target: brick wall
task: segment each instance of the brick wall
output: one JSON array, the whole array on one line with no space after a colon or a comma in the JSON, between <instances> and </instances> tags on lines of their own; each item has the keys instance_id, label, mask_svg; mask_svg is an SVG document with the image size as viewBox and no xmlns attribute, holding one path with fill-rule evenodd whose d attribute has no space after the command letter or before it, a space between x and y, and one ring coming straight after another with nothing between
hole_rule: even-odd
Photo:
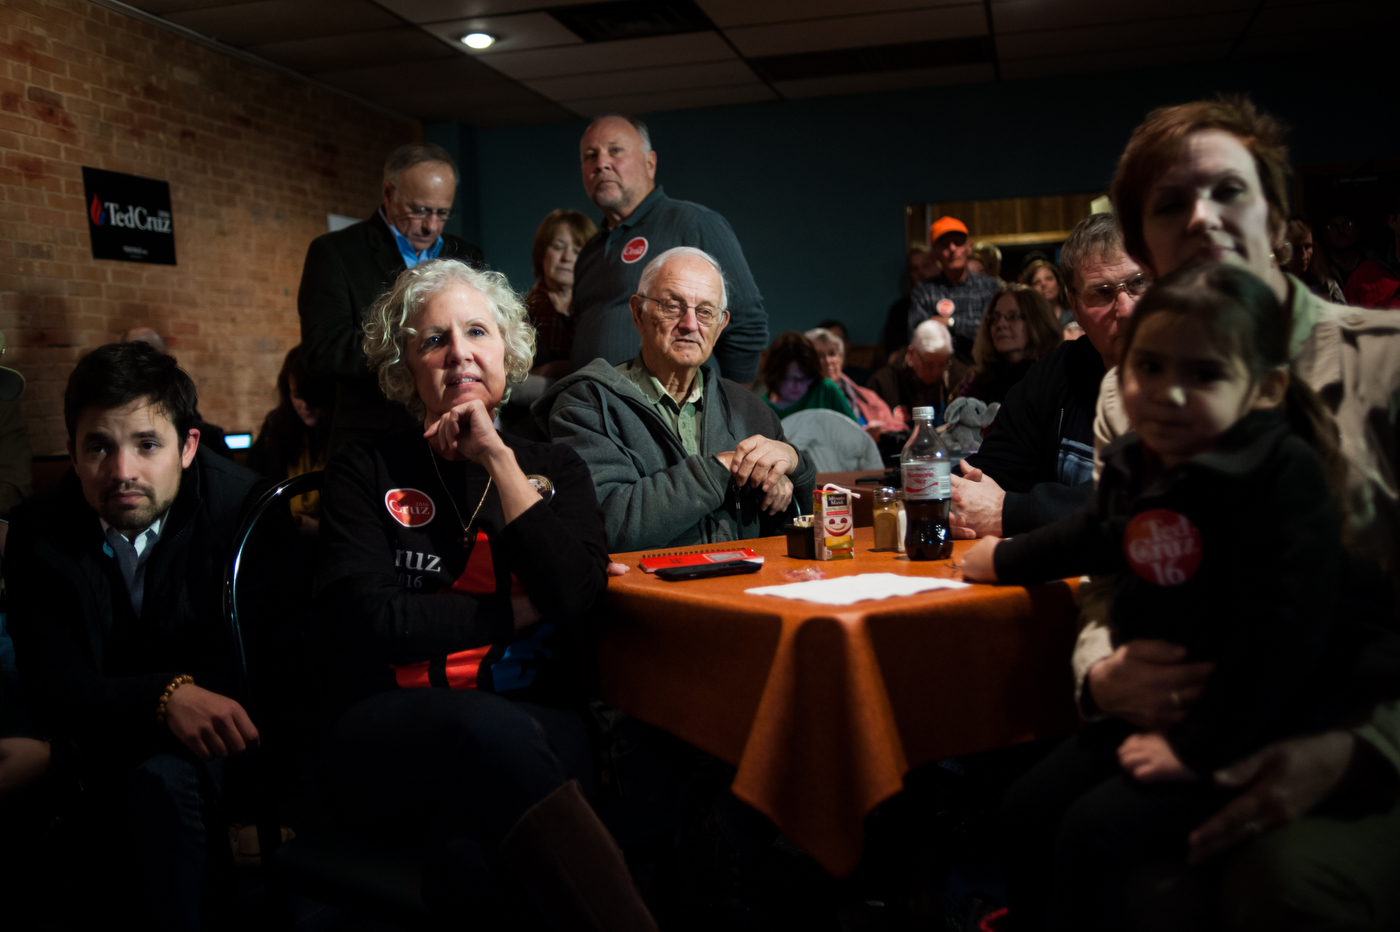
<instances>
[{"instance_id":1,"label":"brick wall","mask_svg":"<svg viewBox=\"0 0 1400 932\"><path fill-rule=\"evenodd\" d=\"M326 213L366 217L376 206L382 161L391 147L421 137L421 127L392 119L325 91L210 50L85 0L5 0L0 6L0 323L10 348L3 362L25 373L29 384L21 403L35 453L64 452L61 394L71 367L82 354L140 323L157 329L199 387L201 414L228 430L256 430L275 400L275 379L285 352L299 341L296 294L306 247L326 229ZM178 266L147 265L91 258L81 166L169 181Z\"/></svg>"}]
</instances>

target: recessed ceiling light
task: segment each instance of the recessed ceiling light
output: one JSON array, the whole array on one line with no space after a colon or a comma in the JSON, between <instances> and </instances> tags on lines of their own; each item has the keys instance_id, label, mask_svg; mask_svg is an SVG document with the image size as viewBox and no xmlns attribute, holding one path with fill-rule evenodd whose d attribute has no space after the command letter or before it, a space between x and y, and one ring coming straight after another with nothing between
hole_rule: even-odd
<instances>
[{"instance_id":1,"label":"recessed ceiling light","mask_svg":"<svg viewBox=\"0 0 1400 932\"><path fill-rule=\"evenodd\" d=\"M493 45L496 41L496 37L486 33L476 32L462 37L460 41L464 44L471 48L480 50L485 49Z\"/></svg>"}]
</instances>

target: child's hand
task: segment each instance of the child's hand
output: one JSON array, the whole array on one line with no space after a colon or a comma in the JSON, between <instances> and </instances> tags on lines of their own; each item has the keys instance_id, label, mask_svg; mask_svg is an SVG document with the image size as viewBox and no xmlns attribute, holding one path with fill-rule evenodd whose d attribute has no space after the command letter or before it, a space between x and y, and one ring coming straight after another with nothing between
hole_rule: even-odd
<instances>
[{"instance_id":1,"label":"child's hand","mask_svg":"<svg viewBox=\"0 0 1400 932\"><path fill-rule=\"evenodd\" d=\"M1001 538L989 536L982 538L964 554L960 567L965 579L975 581L996 582L997 578L993 563L993 553Z\"/></svg>"},{"instance_id":2,"label":"child's hand","mask_svg":"<svg viewBox=\"0 0 1400 932\"><path fill-rule=\"evenodd\" d=\"M1140 733L1129 736L1118 749L1119 764L1140 782L1190 781L1198 779L1196 774L1182 764L1164 737L1158 733Z\"/></svg>"}]
</instances>

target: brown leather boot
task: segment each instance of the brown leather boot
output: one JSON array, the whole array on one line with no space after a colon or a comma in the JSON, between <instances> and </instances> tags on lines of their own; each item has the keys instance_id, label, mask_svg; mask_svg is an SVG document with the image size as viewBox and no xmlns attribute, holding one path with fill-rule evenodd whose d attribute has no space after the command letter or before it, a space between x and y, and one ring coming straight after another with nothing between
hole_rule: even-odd
<instances>
[{"instance_id":1,"label":"brown leather boot","mask_svg":"<svg viewBox=\"0 0 1400 932\"><path fill-rule=\"evenodd\" d=\"M529 809L514 826L500 846L502 858L554 928L564 932L656 932L657 927L634 885L620 850L579 790L577 781L570 781Z\"/></svg>"}]
</instances>

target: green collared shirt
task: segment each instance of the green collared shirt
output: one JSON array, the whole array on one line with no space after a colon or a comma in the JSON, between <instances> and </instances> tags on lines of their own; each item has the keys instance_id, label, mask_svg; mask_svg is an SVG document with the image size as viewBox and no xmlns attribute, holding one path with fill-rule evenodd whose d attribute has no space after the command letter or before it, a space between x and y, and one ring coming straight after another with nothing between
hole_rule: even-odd
<instances>
[{"instance_id":1,"label":"green collared shirt","mask_svg":"<svg viewBox=\"0 0 1400 932\"><path fill-rule=\"evenodd\" d=\"M699 443L703 428L703 372L697 371L693 377L691 390L683 403L679 405L638 355L630 361L616 366L617 371L633 382L650 402L660 417L674 431L688 455L698 455Z\"/></svg>"}]
</instances>

